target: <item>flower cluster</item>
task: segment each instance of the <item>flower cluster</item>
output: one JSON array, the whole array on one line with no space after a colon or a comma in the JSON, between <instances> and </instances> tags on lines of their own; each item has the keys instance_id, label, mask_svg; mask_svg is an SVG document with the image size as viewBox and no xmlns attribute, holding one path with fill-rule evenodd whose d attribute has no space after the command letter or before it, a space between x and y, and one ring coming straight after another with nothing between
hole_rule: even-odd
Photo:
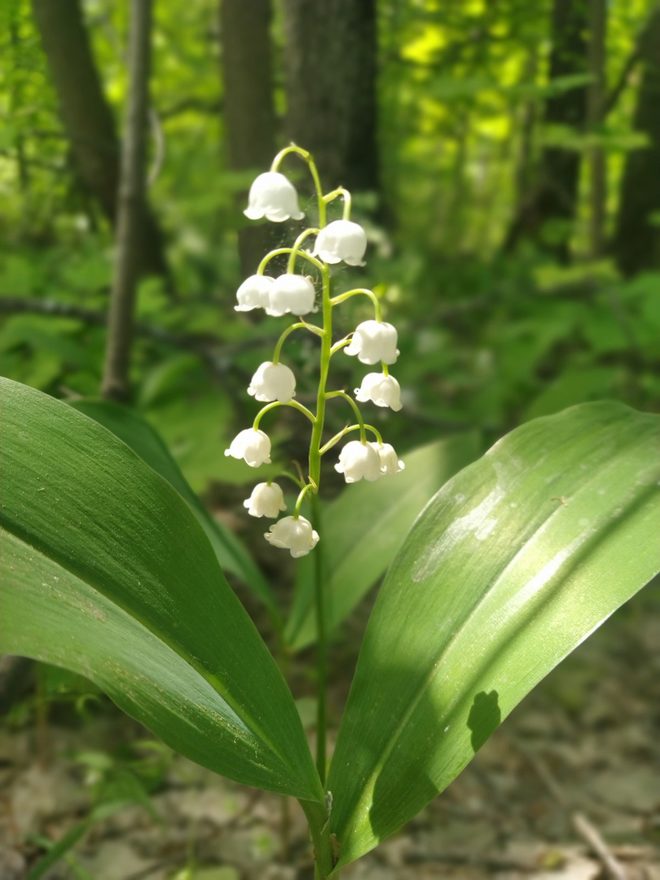
<instances>
[{"instance_id":1,"label":"flower cluster","mask_svg":"<svg viewBox=\"0 0 660 880\"><path fill-rule=\"evenodd\" d=\"M316 545L320 537L300 511L305 494L319 492L322 457L351 432L359 432L359 440L350 440L341 448L335 468L349 484L362 479L372 481L400 472L405 467L392 446L384 442L378 430L365 422L355 400L398 411L402 408L399 382L388 372L399 356L396 327L382 320L380 303L373 291L361 287L331 296L330 266L341 263L362 267L368 242L363 228L350 219L351 204L350 193L341 187L324 195L311 154L292 144L276 156L269 171L258 175L250 188L248 208L244 212L248 218L280 222L303 217L295 187L278 169L284 157L295 153L307 163L315 184L320 224L302 231L291 247L277 248L264 257L256 271L241 284L237 292L236 311L263 309L268 316L279 317L289 314L297 319L280 334L271 360L263 362L254 373L247 390L257 401L267 404L258 413L251 428L241 430L224 453L255 467L271 462L271 441L260 425L264 414L281 405L295 408L312 423L308 475L299 479L287 474L300 489L292 514L278 518L287 509L282 488L274 481L258 483L243 504L251 516L277 519L264 537L273 546L289 550L292 557L306 556ZM280 361L284 342L292 332L302 330L312 333L321 339L320 374L315 413L296 400L296 378L290 367ZM367 372L353 397L344 390L327 390L330 359L340 351L368 366L380 364L380 372ZM362 322L345 338L332 342L332 314L335 307L357 295L367 297L373 305L374 319ZM334 399L343 399L351 408L357 420L323 443L326 403ZM271 259L287 255L287 271L275 277L265 274ZM326 222L326 207L337 198L343 199L343 218ZM320 310L322 317L320 324L310 322L304 317ZM312 249L302 245L313 237Z\"/></svg>"}]
</instances>

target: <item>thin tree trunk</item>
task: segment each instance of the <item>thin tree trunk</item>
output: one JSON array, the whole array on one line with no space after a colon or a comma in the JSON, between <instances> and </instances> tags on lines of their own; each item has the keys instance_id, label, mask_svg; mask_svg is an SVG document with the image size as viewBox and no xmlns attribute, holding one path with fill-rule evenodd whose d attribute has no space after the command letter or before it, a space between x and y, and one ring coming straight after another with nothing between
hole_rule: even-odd
<instances>
[{"instance_id":1,"label":"thin tree trunk","mask_svg":"<svg viewBox=\"0 0 660 880\"><path fill-rule=\"evenodd\" d=\"M33 13L47 59L58 101L61 115L72 149L77 171L86 188L90 191L112 225L116 225L118 212L117 203L120 157L120 146L111 109L104 94L85 25L80 0L32 0ZM138 232L140 243L139 274L167 275L163 238L161 231L152 215L145 211L144 226Z\"/></svg>"},{"instance_id":2,"label":"thin tree trunk","mask_svg":"<svg viewBox=\"0 0 660 880\"><path fill-rule=\"evenodd\" d=\"M234 170L253 169L257 171L267 170L276 151L275 134L274 86L272 78L270 33L271 11L270 0L220 0L221 52L222 73L224 85L224 109L229 167ZM239 230L239 249L243 275L252 274L272 239L272 226L250 226ZM242 203L245 199L245 192L239 196Z\"/></svg>"},{"instance_id":3,"label":"thin tree trunk","mask_svg":"<svg viewBox=\"0 0 660 880\"><path fill-rule=\"evenodd\" d=\"M655 7L639 42L642 69L633 124L635 130L647 136L647 145L629 153L622 181L620 202L613 247L617 262L622 271L629 275L644 269L660 267L660 228L657 223L660 211L660 7Z\"/></svg>"},{"instance_id":4,"label":"thin tree trunk","mask_svg":"<svg viewBox=\"0 0 660 880\"><path fill-rule=\"evenodd\" d=\"M589 69L591 80L588 91L587 110L589 132L592 137L599 137L604 119L604 111L606 95L606 70L605 66L606 52L607 9L606 0L590 0L589 57ZM590 146L588 157L589 173L589 249L591 258L598 258L604 251L607 192L607 177L606 156L602 144L595 143Z\"/></svg>"},{"instance_id":5,"label":"thin tree trunk","mask_svg":"<svg viewBox=\"0 0 660 880\"><path fill-rule=\"evenodd\" d=\"M313 152L323 178L329 188L340 184L356 190L379 190L379 162L377 142L376 77L377 34L375 0L326 0L321 4L304 0L284 0L285 66L287 89L287 127L290 138Z\"/></svg>"},{"instance_id":6,"label":"thin tree trunk","mask_svg":"<svg viewBox=\"0 0 660 880\"><path fill-rule=\"evenodd\" d=\"M512 248L523 238L529 238L562 261L569 258L569 244L576 212L580 164L580 155L577 151L559 146L547 146L542 153L539 165L536 184L526 198L512 224L505 247ZM551 27L553 45L550 58L549 81L586 73L586 32L588 28L588 0L554 0ZM586 85L577 85L549 97L545 104L544 123L547 127L556 126L580 129L584 126L586 111Z\"/></svg>"},{"instance_id":7,"label":"thin tree trunk","mask_svg":"<svg viewBox=\"0 0 660 880\"><path fill-rule=\"evenodd\" d=\"M133 331L135 297L138 278L139 242L138 233L144 219L145 168L149 89L151 18L151 0L131 0L128 68L129 72L129 88L126 112L126 130L121 162L118 205L116 262L110 304L105 366L102 387L103 396L111 399L126 400L130 393L129 371Z\"/></svg>"}]
</instances>

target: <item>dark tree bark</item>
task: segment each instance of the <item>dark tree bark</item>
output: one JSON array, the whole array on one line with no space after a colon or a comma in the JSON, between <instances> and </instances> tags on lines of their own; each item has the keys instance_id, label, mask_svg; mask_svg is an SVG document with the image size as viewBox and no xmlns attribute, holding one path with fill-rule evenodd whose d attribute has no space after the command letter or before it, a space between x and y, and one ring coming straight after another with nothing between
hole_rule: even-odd
<instances>
[{"instance_id":1,"label":"dark tree bark","mask_svg":"<svg viewBox=\"0 0 660 880\"><path fill-rule=\"evenodd\" d=\"M607 4L606 0L590 0L589 55L589 70L591 78L588 90L587 103L587 111L589 131L593 136L598 136L603 125L607 89L606 74L606 54ZM604 250L607 194L607 169L605 152L601 144L595 143L590 147L588 155L589 175L589 244L590 256L594 258L601 256Z\"/></svg>"},{"instance_id":2,"label":"dark tree bark","mask_svg":"<svg viewBox=\"0 0 660 880\"><path fill-rule=\"evenodd\" d=\"M376 64L377 51L376 0L326 0L321 4L304 0L284 0L285 62L287 89L287 128L290 138L314 154L327 189L340 185L358 190L379 190L379 161L377 143Z\"/></svg>"},{"instance_id":3,"label":"dark tree bark","mask_svg":"<svg viewBox=\"0 0 660 880\"><path fill-rule=\"evenodd\" d=\"M70 141L78 173L84 185L93 195L111 224L115 225L117 217L117 197L119 181L120 147L111 110L104 94L85 25L80 0L32 0L33 12L51 73L65 130ZM153 217L147 210L144 217L144 227L139 231L140 243L140 274L167 274L162 233Z\"/></svg>"},{"instance_id":4,"label":"dark tree bark","mask_svg":"<svg viewBox=\"0 0 660 880\"><path fill-rule=\"evenodd\" d=\"M630 153L627 160L621 186L621 195L613 246L615 256L621 271L628 275L644 269L660 267L660 227L657 222L660 210L660 8L656 6L639 41L640 62L642 69L633 124L635 130L647 136L647 145Z\"/></svg>"},{"instance_id":5,"label":"dark tree bark","mask_svg":"<svg viewBox=\"0 0 660 880\"><path fill-rule=\"evenodd\" d=\"M144 223L145 207L145 168L149 91L151 19L151 0L131 0L128 68L129 72L129 90L127 99L125 140L121 158L119 197L118 204L116 261L110 302L106 354L102 390L103 397L119 400L127 400L130 393L129 371L134 319L134 305L139 272L139 230Z\"/></svg>"},{"instance_id":6,"label":"dark tree bark","mask_svg":"<svg viewBox=\"0 0 660 880\"><path fill-rule=\"evenodd\" d=\"M576 211L580 164L580 155L577 151L556 146L547 146L542 152L535 182L514 219L505 246L512 249L522 238L529 238L562 261L569 258L569 242ZM549 75L550 82L564 77L587 74L588 0L554 0L551 26L552 42ZM586 84L562 90L546 100L543 122L547 126L559 126L582 129L586 118ZM552 222L556 229L548 234L548 226ZM556 234L557 225L563 227L561 234Z\"/></svg>"},{"instance_id":7,"label":"dark tree bark","mask_svg":"<svg viewBox=\"0 0 660 880\"><path fill-rule=\"evenodd\" d=\"M257 171L267 170L276 152L275 133L274 85L272 77L270 31L271 11L270 0L220 0L221 52L227 151L230 168L234 170L253 169ZM256 265L270 244L272 229L266 226L249 226L239 231L239 248L243 275L254 273ZM245 194L240 194L241 204L245 199Z\"/></svg>"}]
</instances>

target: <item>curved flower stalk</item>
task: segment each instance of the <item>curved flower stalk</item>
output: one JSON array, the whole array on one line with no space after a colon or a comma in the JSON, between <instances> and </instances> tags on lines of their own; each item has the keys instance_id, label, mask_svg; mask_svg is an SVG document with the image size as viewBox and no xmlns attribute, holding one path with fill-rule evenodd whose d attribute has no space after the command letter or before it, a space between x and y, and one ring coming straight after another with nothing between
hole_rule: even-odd
<instances>
[{"instance_id":1,"label":"curved flower stalk","mask_svg":"<svg viewBox=\"0 0 660 880\"><path fill-rule=\"evenodd\" d=\"M264 415L281 405L295 408L310 421L311 429L307 475L294 480L300 491L291 513L275 522L264 536L272 546L288 550L294 558L308 554L322 538L300 511L305 495L318 496L321 479L321 459L348 435L358 433L360 439L350 439L340 451L335 468L349 484L362 479L371 481L400 472L405 467L390 444L384 442L378 430L366 422L356 401L401 410L399 383L388 372L399 356L396 327L382 320L380 302L371 289L357 288L332 295L331 265L363 266L367 243L365 230L351 219L351 195L343 186L324 194L312 154L292 144L277 154L269 171L258 175L251 188L246 216L252 219L265 218L274 222L302 218L297 191L279 168L287 157L295 154L307 164L315 187L319 224L300 233L290 247L280 247L267 254L252 275L239 286L236 311L262 309L273 318L292 315L295 320L281 334L270 359L261 364L253 376L247 393L266 405L259 411L251 428L241 430L225 454L244 460L253 468L270 461L270 440L260 427ZM314 412L295 400L296 378L291 368L282 362L284 345L290 334L300 331L311 333L320 339L319 378ZM370 366L380 363L382 371L366 373L354 397L342 389L328 389L330 363L335 354L341 351ZM373 305L373 319L362 322L347 337L333 341L333 310L355 296L367 297ZM271 482L258 484L244 504L251 516L275 518L286 510L280 485ZM350 408L354 422L324 442L326 406L331 400ZM266 274L272 260L280 256L288 256L286 272L276 277ZM343 217L327 222L327 207L338 198L343 201ZM320 323L311 322L305 316L320 311Z\"/></svg>"}]
</instances>

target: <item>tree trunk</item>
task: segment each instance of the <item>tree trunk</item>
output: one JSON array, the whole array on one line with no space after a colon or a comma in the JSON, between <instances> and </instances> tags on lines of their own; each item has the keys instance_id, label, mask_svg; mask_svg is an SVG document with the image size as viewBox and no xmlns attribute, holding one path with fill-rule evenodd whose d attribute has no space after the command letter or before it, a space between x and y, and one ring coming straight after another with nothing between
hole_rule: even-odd
<instances>
[{"instance_id":1,"label":"tree trunk","mask_svg":"<svg viewBox=\"0 0 660 880\"><path fill-rule=\"evenodd\" d=\"M272 79L270 33L271 9L269 0L220 0L221 53L228 160L231 170L253 169L257 171L267 170L276 152L275 133L274 87ZM273 229L269 226L250 226L239 230L239 249L243 275L252 274L264 253L273 243ZM242 205L247 193L239 195Z\"/></svg>"},{"instance_id":2,"label":"tree trunk","mask_svg":"<svg viewBox=\"0 0 660 880\"><path fill-rule=\"evenodd\" d=\"M329 189L341 184L355 190L379 191L379 168L377 142L376 74L377 37L375 0L326 0L322 4L301 0L284 0L285 66L287 89L287 127L290 138L314 153L325 186Z\"/></svg>"},{"instance_id":3,"label":"tree trunk","mask_svg":"<svg viewBox=\"0 0 660 880\"><path fill-rule=\"evenodd\" d=\"M117 198L119 178L120 148L112 112L103 92L84 21L80 0L32 0L33 12L51 73L64 126L72 148L78 174L86 188L90 191L113 226L117 219ZM143 228L138 232L140 239L140 274L167 275L162 233L150 212L145 212Z\"/></svg>"},{"instance_id":4,"label":"tree trunk","mask_svg":"<svg viewBox=\"0 0 660 880\"><path fill-rule=\"evenodd\" d=\"M587 111L589 130L590 135L596 138L600 135L603 122L606 96L606 50L607 4L606 0L590 0L589 57L589 70L591 78L588 90ZM607 172L605 152L601 144L595 143L590 146L588 157L589 173L589 249L591 258L597 258L602 255L604 249L607 193Z\"/></svg>"},{"instance_id":5,"label":"tree trunk","mask_svg":"<svg viewBox=\"0 0 660 880\"><path fill-rule=\"evenodd\" d=\"M535 184L520 208L509 232L506 247L514 247L522 238L529 238L562 261L569 258L569 244L576 212L580 164L580 152L558 146L548 146L542 152ZM552 40L549 75L550 84L558 79L587 73L586 64L587 45L585 36L588 29L588 0L554 0L551 28ZM544 126L579 129L584 125L586 113L586 85L582 84L561 91L546 100Z\"/></svg>"},{"instance_id":6,"label":"tree trunk","mask_svg":"<svg viewBox=\"0 0 660 880\"><path fill-rule=\"evenodd\" d=\"M633 150L628 157L623 175L617 225L613 243L614 252L621 271L629 275L644 269L660 267L660 227L658 223L660 213L660 7L656 7L639 41L642 70L633 124L635 130L647 136L647 145L640 149Z\"/></svg>"},{"instance_id":7,"label":"tree trunk","mask_svg":"<svg viewBox=\"0 0 660 880\"><path fill-rule=\"evenodd\" d=\"M138 278L139 242L138 234L143 222L144 214L145 170L150 60L151 0L132 0L130 10L129 60L129 90L127 98L125 142L121 160L118 208L116 262L111 294L105 366L102 389L103 397L119 400L127 400L130 392L129 374L134 315L135 296Z\"/></svg>"}]
</instances>

